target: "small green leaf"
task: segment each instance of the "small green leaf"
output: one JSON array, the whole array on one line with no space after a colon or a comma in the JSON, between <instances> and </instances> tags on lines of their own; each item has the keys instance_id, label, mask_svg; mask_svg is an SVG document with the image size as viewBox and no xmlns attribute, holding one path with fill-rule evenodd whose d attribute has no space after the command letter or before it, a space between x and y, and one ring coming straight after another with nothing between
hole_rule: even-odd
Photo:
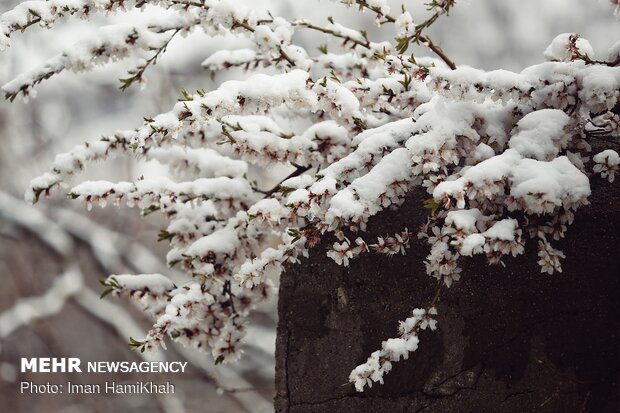
<instances>
[{"instance_id":1,"label":"small green leaf","mask_svg":"<svg viewBox=\"0 0 620 413\"><path fill-rule=\"evenodd\" d=\"M158 235L158 242L166 240L171 240L175 235L175 233L171 233L166 230L161 230Z\"/></svg>"},{"instance_id":2,"label":"small green leaf","mask_svg":"<svg viewBox=\"0 0 620 413\"><path fill-rule=\"evenodd\" d=\"M337 76L333 69L331 70L330 71L331 79L335 80L336 82L341 83L341 81Z\"/></svg>"},{"instance_id":3,"label":"small green leaf","mask_svg":"<svg viewBox=\"0 0 620 413\"><path fill-rule=\"evenodd\" d=\"M146 343L143 341L137 340L132 337L129 337L129 342L130 346L135 347L143 346Z\"/></svg>"},{"instance_id":4,"label":"small green leaf","mask_svg":"<svg viewBox=\"0 0 620 413\"><path fill-rule=\"evenodd\" d=\"M429 198L431 199L426 199L423 203L424 207L428 209L431 209L431 214L434 215L439 207L440 207L441 203L437 201L433 198Z\"/></svg>"},{"instance_id":5,"label":"small green leaf","mask_svg":"<svg viewBox=\"0 0 620 413\"><path fill-rule=\"evenodd\" d=\"M142 210L141 213L142 216L146 216L150 214L159 210L160 210L160 206L158 205L150 205L150 206Z\"/></svg>"},{"instance_id":6,"label":"small green leaf","mask_svg":"<svg viewBox=\"0 0 620 413\"><path fill-rule=\"evenodd\" d=\"M100 296L100 299L102 299L104 298L112 292L114 291L114 288L110 287L102 292Z\"/></svg>"},{"instance_id":7,"label":"small green leaf","mask_svg":"<svg viewBox=\"0 0 620 413\"><path fill-rule=\"evenodd\" d=\"M192 95L184 88L181 89L181 93L183 96L182 98L176 99L180 102L192 101L194 100Z\"/></svg>"},{"instance_id":8,"label":"small green leaf","mask_svg":"<svg viewBox=\"0 0 620 413\"><path fill-rule=\"evenodd\" d=\"M410 39L409 38L405 36L405 37L396 38L396 43L397 41L396 48L398 53L401 54L405 54L409 46Z\"/></svg>"}]
</instances>

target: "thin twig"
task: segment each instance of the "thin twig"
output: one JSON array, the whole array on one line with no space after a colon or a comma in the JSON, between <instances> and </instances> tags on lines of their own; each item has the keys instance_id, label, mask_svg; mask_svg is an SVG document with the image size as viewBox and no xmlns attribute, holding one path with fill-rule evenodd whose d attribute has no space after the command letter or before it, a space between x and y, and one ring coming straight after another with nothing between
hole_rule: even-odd
<instances>
[{"instance_id":1,"label":"thin twig","mask_svg":"<svg viewBox=\"0 0 620 413\"><path fill-rule=\"evenodd\" d=\"M362 42L353 38L323 27L318 26L305 21L299 21L292 24L300 27L304 27L309 29L332 35L332 36L343 39L348 42L361 46L365 48L370 49L370 41Z\"/></svg>"},{"instance_id":2,"label":"thin twig","mask_svg":"<svg viewBox=\"0 0 620 413\"><path fill-rule=\"evenodd\" d=\"M452 70L456 70L456 65L438 45L436 45L428 35L423 35L422 31L430 26L442 15L448 12L455 2L451 0L439 11L435 12L430 18L416 26L416 30L414 34L408 37L409 40L417 43L421 43L427 46L445 62ZM392 23L396 23L396 18L388 14L383 14L377 7L371 6L364 0L357 0L357 4L361 7L372 11L386 20L383 23L387 22Z\"/></svg>"},{"instance_id":3,"label":"thin twig","mask_svg":"<svg viewBox=\"0 0 620 413\"><path fill-rule=\"evenodd\" d=\"M296 170L284 178L277 184L272 188L269 190L264 192L260 191L257 191L265 194L264 198L268 198L276 192L277 192L283 182L289 179L300 175L309 170L310 168L309 166L305 166L295 165L296 166Z\"/></svg>"}]
</instances>

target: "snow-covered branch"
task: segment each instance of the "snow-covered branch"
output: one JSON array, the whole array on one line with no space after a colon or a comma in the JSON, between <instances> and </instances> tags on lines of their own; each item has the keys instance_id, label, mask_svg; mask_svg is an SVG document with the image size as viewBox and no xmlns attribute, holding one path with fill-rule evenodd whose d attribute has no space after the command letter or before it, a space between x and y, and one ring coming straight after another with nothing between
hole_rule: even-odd
<instances>
[{"instance_id":1,"label":"snow-covered branch","mask_svg":"<svg viewBox=\"0 0 620 413\"><path fill-rule=\"evenodd\" d=\"M227 0L199 1L153 1L177 16L165 26L128 27L115 38L98 37L104 59L121 57L138 49L152 53L153 62L163 52L172 33L186 32L197 26L207 35L238 34L249 38L251 46L213 53L202 64L211 72L236 67L268 71L223 83L215 90L185 91L171 110L145 119L140 127L111 135L58 155L49 171L32 181L25 198L33 203L63 186L89 164L121 156L156 161L169 166L172 177L145 178L132 182L87 181L70 189L69 196L91 204L123 203L141 208L144 213L159 211L169 221L159 238L170 243L167 261L189 275L180 283L158 269L151 274L110 276L104 283L114 294L132 296L156 321L144 340L134 340L133 345L146 351L172 340L211 352L217 364L238 359L250 309L273 295L273 281L325 237L331 245L325 255L343 266L363 253L405 254L413 235L407 228L374 241L363 238L369 218L403 204L412 188L425 188L429 199L412 201L429 208L428 222L417 234L428 242L427 273L438 282L438 291L453 286L463 275L461 263L473 255L483 255L491 266L524 253L527 245L536 245L541 273L561 273L564 255L554 244L567 233L579 208L589 203L591 181L600 177L613 181L620 165L617 151L601 147L601 141L616 145L620 134L620 73L617 44L599 61L591 43L574 33L559 34L543 53L547 60L517 73L504 70L486 71L456 64L428 36L428 28L458 3L451 0L430 0L426 17L420 16L418 24L407 10L392 16L386 1L342 1L372 13L380 29L394 24L398 33L394 42L374 42L367 33L330 19L324 27L304 19L291 21L238 6ZM350 376L359 391L383 377L394 363L417 349L419 329L434 329L439 292L431 302L401 323L400 337L389 340ZM35 72L5 87L9 98L30 93L31 87L50 73L94 62L91 43L64 56L52 72ZM292 42L296 29L322 32L329 43L318 47L320 54L313 56ZM273 176L276 186L267 190L253 180L256 171L267 173L285 168ZM428 46L438 57L405 55L410 43ZM149 63L146 59L133 73L130 83L140 79ZM20 27L30 25L37 17L21 11ZM78 13L86 2L75 2Z\"/></svg>"}]
</instances>

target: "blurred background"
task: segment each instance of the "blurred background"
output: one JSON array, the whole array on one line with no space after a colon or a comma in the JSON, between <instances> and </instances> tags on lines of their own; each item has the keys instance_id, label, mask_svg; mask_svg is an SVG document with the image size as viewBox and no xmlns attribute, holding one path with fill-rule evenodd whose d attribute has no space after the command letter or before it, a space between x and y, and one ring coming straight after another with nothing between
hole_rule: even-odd
<instances>
[{"instance_id":1,"label":"blurred background","mask_svg":"<svg viewBox=\"0 0 620 413\"><path fill-rule=\"evenodd\" d=\"M119 130L140 126L142 118L169 110L175 103L181 88L213 90L221 81L246 76L241 69L219 74L212 80L199 64L214 51L247 46L247 40L231 37L209 38L199 31L186 38L176 38L155 66L146 73L150 81L144 90L134 87L121 93L118 81L132 65L132 59L80 74L64 73L40 85L37 99L0 104L0 410L8 412L195 412L272 412L276 311L276 300L255 311L243 357L236 365L214 366L210 355L177 346L146 356L129 350L128 337L144 337L152 322L128 302L110 297L100 301L98 280L114 273L172 272L165 265L166 245L156 242L158 231L166 225L156 214L141 218L138 211L112 207L87 212L84 206L57 196L30 207L22 199L29 181L46 170L56 154L70 150L73 146ZM606 51L620 36L620 23L614 21L613 9L607 0L460 0L449 17L440 19L429 32L455 62L486 69L500 68L518 71L542 60L542 53L556 34L576 31L591 42L599 58L606 59ZM71 374L31 375L18 373L20 357L79 357L83 360L141 361L143 356L155 360L186 360L192 366L186 374L164 377L176 385L176 395L159 397L144 395L122 397L75 395L19 395L19 380L89 383L115 379L111 374L104 377ZM69 17L50 31L37 27L13 36L13 46L0 54L0 83L4 84L23 71L32 68L66 48L101 25L144 19L161 12L151 7L143 13L101 15L87 21ZM358 12L335 1L238 0L255 8L264 8L285 17L306 19L323 25L329 15L355 29L367 29L372 40L389 40L395 35L387 27L379 33L370 14ZM96 164L77 179L133 180L142 175L149 176L168 173L161 165L124 159ZM297 33L296 42L312 53L325 41L320 33ZM426 12L422 1L407 1L406 6L418 22L423 20ZM0 14L18 4L19 0L0 0ZM124 381L151 379L143 375L121 377ZM401 2L391 2L393 14L397 14ZM415 49L416 55L428 55L427 50ZM264 175L265 182L278 177Z\"/></svg>"}]
</instances>

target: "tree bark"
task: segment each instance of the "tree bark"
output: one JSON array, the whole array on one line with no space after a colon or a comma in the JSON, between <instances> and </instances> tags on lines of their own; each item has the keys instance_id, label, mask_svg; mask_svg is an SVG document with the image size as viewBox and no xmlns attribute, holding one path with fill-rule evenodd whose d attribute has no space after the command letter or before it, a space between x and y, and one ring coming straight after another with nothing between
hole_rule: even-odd
<instances>
[{"instance_id":1,"label":"tree bark","mask_svg":"<svg viewBox=\"0 0 620 413\"><path fill-rule=\"evenodd\" d=\"M422 262L430 249L423 241L415 240L405 256L390 257L368 253L353 261L348 268L339 266L325 256L325 249L334 239L324 239L300 265L290 267L282 276L279 300L279 321L276 357L276 412L330 412L620 412L620 295L619 198L618 187L593 179L592 205L581 208L565 239L555 244L566 253L562 274L542 274L537 264L536 246L528 243L524 257L504 259L506 266L488 266L482 258L463 260L464 271L460 280L443 293L438 308L438 330L421 332L419 349L406 360L394 364L383 385L377 384L363 393L357 393L348 380L350 371L381 346L381 341L397 336L398 321L406 318L414 307L423 307L431 300L437 282L426 275ZM382 213L370 221L365 239L395 233L406 227L416 232L429 212L421 206L426 194L414 191L401 209Z\"/></svg>"}]
</instances>

